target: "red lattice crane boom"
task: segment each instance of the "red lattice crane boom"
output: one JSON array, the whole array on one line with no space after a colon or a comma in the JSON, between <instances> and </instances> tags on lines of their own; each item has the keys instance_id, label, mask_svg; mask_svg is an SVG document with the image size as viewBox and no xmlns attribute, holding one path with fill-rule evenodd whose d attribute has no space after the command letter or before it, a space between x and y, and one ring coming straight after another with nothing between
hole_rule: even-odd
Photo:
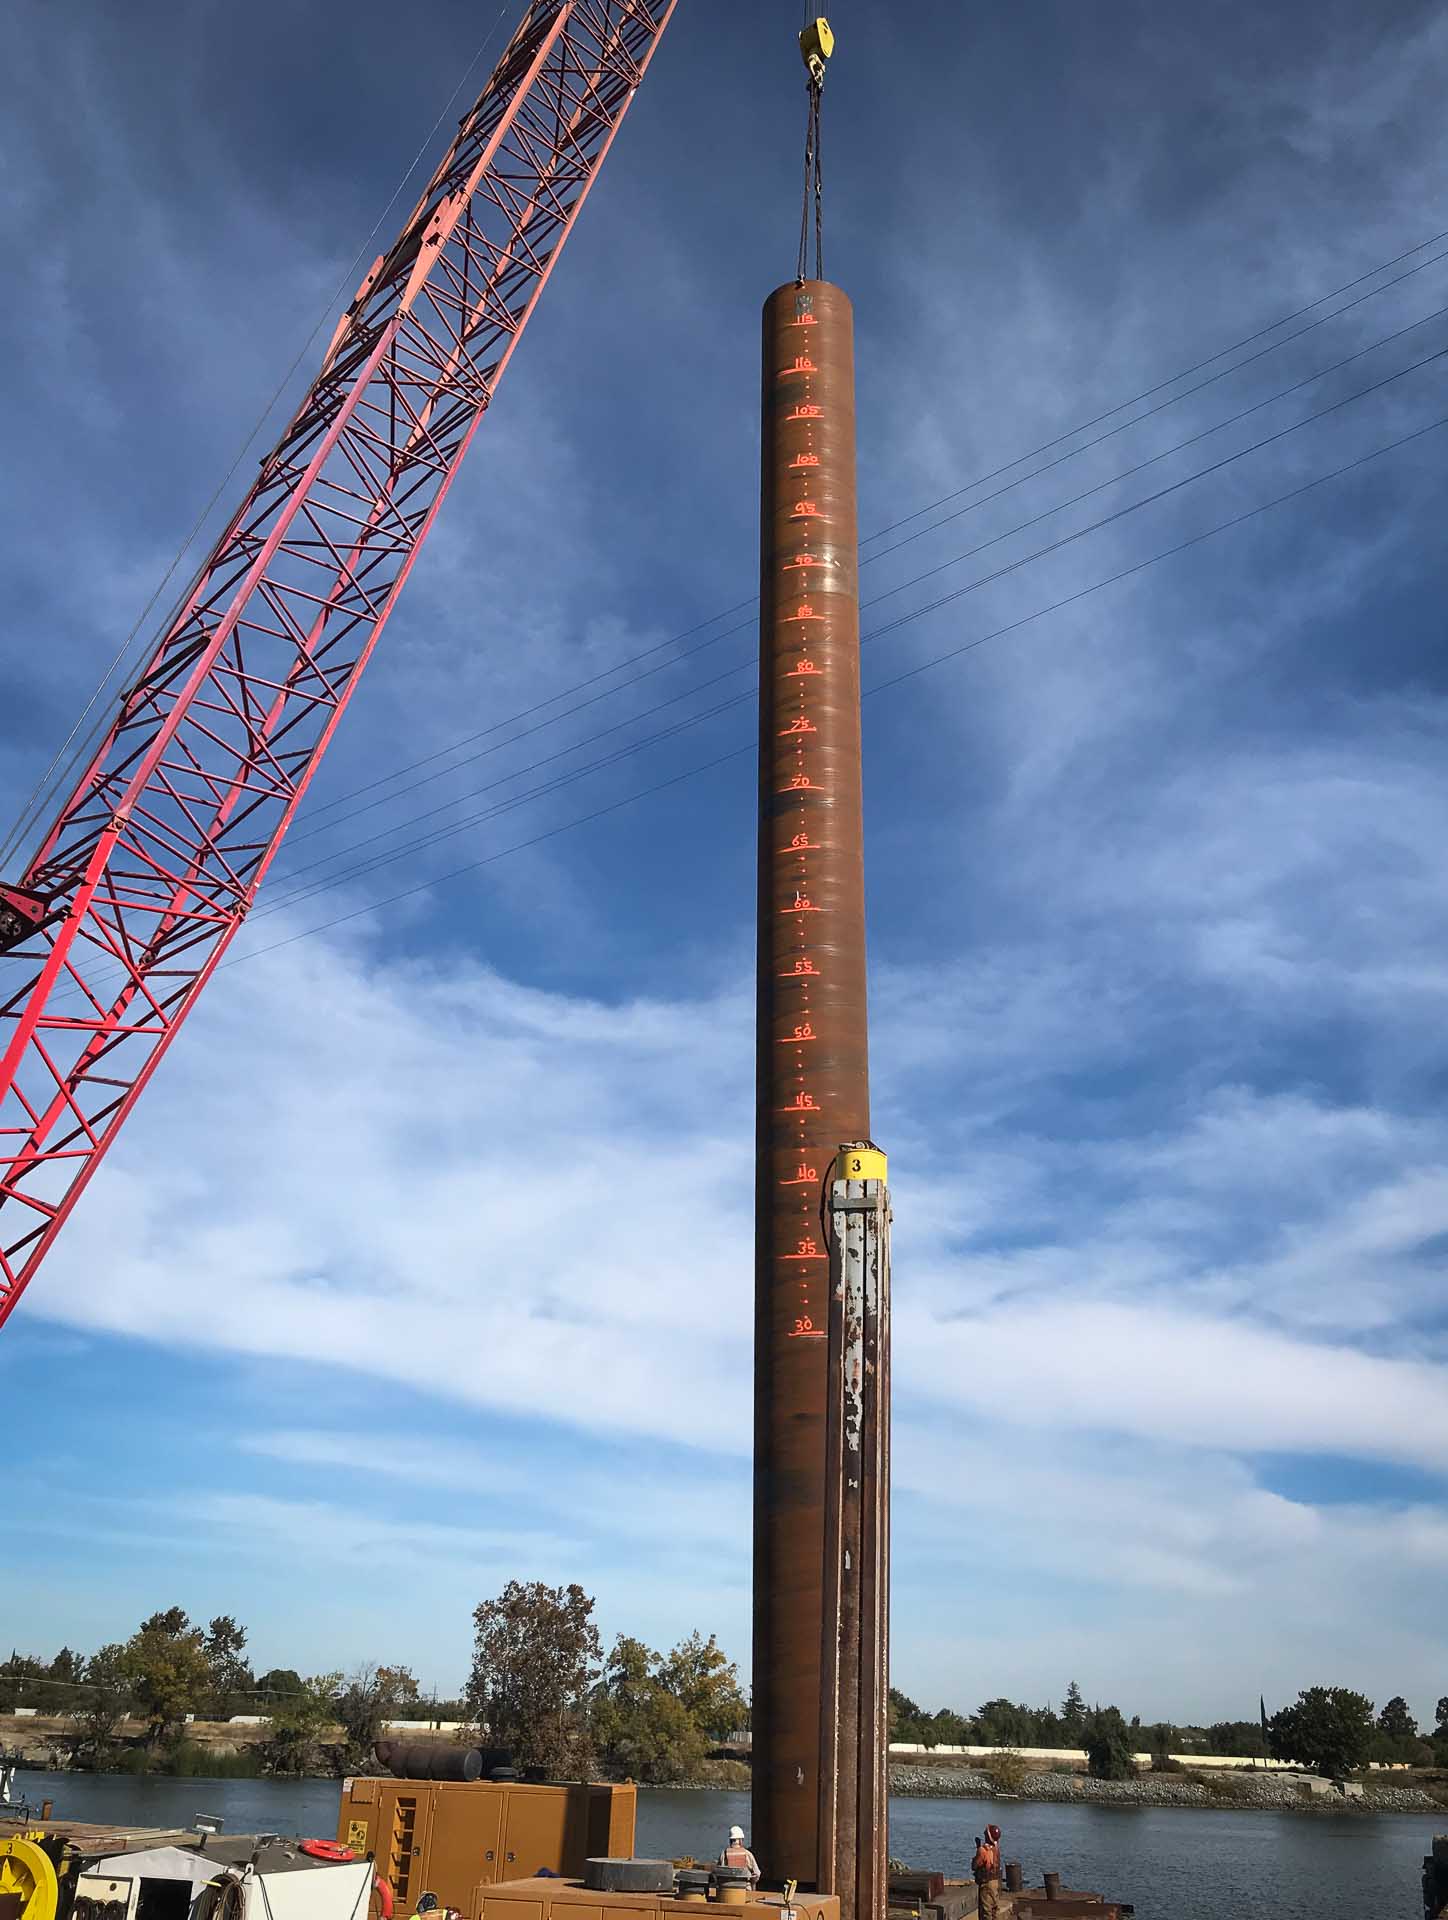
<instances>
[{"instance_id":1,"label":"red lattice crane boom","mask_svg":"<svg viewBox=\"0 0 1448 1920\"><path fill-rule=\"evenodd\" d=\"M376 261L336 330L320 372L113 718L18 884L0 888L0 1318L4 1323L246 915L600 167L678 0L534 0L395 244Z\"/></svg>"}]
</instances>

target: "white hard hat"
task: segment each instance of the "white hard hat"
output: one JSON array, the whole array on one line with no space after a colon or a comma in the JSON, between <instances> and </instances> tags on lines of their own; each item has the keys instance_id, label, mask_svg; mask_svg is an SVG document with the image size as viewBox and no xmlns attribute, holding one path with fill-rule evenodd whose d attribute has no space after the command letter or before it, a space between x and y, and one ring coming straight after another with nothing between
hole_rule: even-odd
<instances>
[{"instance_id":1,"label":"white hard hat","mask_svg":"<svg viewBox=\"0 0 1448 1920\"><path fill-rule=\"evenodd\" d=\"M738 1825L731 1826L729 1838L732 1840L743 1841L745 1837L744 1830Z\"/></svg>"}]
</instances>

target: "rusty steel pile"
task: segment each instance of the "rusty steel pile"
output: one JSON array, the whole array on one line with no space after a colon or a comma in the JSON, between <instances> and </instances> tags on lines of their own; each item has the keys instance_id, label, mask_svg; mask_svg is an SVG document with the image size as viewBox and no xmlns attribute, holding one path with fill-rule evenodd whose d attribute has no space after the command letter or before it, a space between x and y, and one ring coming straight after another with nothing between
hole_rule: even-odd
<instances>
[{"instance_id":1,"label":"rusty steel pile","mask_svg":"<svg viewBox=\"0 0 1448 1920\"><path fill-rule=\"evenodd\" d=\"M852 310L842 290L816 279L784 285L766 303L763 330L757 1096L755 1516L754 1601L754 1846L772 1875L817 1883L829 1258L820 1217L823 1190L840 1143L869 1136Z\"/></svg>"}]
</instances>

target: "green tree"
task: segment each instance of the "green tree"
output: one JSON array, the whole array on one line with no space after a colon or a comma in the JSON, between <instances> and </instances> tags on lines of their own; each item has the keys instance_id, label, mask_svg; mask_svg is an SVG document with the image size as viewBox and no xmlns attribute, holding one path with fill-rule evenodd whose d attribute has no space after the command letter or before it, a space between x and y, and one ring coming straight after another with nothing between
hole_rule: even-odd
<instances>
[{"instance_id":1,"label":"green tree","mask_svg":"<svg viewBox=\"0 0 1448 1920\"><path fill-rule=\"evenodd\" d=\"M21 1655L13 1649L11 1655L0 1664L0 1708L12 1708L25 1703L39 1691L33 1687L27 1688L27 1683L43 1677L45 1673L45 1665L35 1655Z\"/></svg>"},{"instance_id":2,"label":"green tree","mask_svg":"<svg viewBox=\"0 0 1448 1920\"><path fill-rule=\"evenodd\" d=\"M125 1648L113 1642L98 1649L84 1664L81 1686L68 1713L75 1724L74 1757L78 1764L93 1768L103 1766L112 1748L118 1727L129 1706L130 1685L125 1666Z\"/></svg>"},{"instance_id":3,"label":"green tree","mask_svg":"<svg viewBox=\"0 0 1448 1920\"><path fill-rule=\"evenodd\" d=\"M244 1657L247 1636L246 1631L232 1616L221 1615L213 1618L205 1635L204 1648L210 1674L211 1711L217 1719L227 1718L234 1709L234 1696L249 1693L253 1685L251 1669Z\"/></svg>"},{"instance_id":4,"label":"green tree","mask_svg":"<svg viewBox=\"0 0 1448 1920\"><path fill-rule=\"evenodd\" d=\"M639 1640L621 1634L610 1653L591 1702L591 1728L595 1749L610 1772L653 1784L676 1784L694 1777L707 1752L708 1740L703 1730L665 1678L668 1664Z\"/></svg>"},{"instance_id":5,"label":"green tree","mask_svg":"<svg viewBox=\"0 0 1448 1920\"><path fill-rule=\"evenodd\" d=\"M1014 1747L1034 1745L1035 1717L1030 1708L1000 1697L982 1704L977 1710L975 1721L979 1736L979 1743L994 1747Z\"/></svg>"},{"instance_id":6,"label":"green tree","mask_svg":"<svg viewBox=\"0 0 1448 1920\"><path fill-rule=\"evenodd\" d=\"M1173 1765L1172 1752L1176 1729L1170 1723L1157 1723L1147 1730L1147 1749L1151 1755L1152 1771L1170 1771Z\"/></svg>"},{"instance_id":7,"label":"green tree","mask_svg":"<svg viewBox=\"0 0 1448 1920\"><path fill-rule=\"evenodd\" d=\"M1433 1749L1419 1734L1416 1721L1404 1697L1394 1696L1379 1713L1375 1731L1369 1750L1369 1759L1387 1764L1433 1765Z\"/></svg>"},{"instance_id":8,"label":"green tree","mask_svg":"<svg viewBox=\"0 0 1448 1920\"><path fill-rule=\"evenodd\" d=\"M291 1674L297 1685L285 1689L285 1698L274 1707L260 1751L263 1765L270 1772L287 1776L316 1772L323 1760L323 1738L335 1724L335 1700L344 1687L341 1673L328 1673L305 1681Z\"/></svg>"},{"instance_id":9,"label":"green tree","mask_svg":"<svg viewBox=\"0 0 1448 1920\"><path fill-rule=\"evenodd\" d=\"M205 1701L211 1677L201 1630L191 1627L186 1613L178 1607L151 1616L125 1646L121 1662L134 1703L148 1719L150 1744L156 1744Z\"/></svg>"},{"instance_id":10,"label":"green tree","mask_svg":"<svg viewBox=\"0 0 1448 1920\"><path fill-rule=\"evenodd\" d=\"M976 1727L974 1722L952 1709L941 1708L928 1718L926 1744L933 1746L959 1746L976 1744Z\"/></svg>"},{"instance_id":11,"label":"green tree","mask_svg":"<svg viewBox=\"0 0 1448 1920\"><path fill-rule=\"evenodd\" d=\"M697 1631L678 1644L660 1664L659 1677L663 1685L679 1701L702 1735L712 1742L719 1742L749 1726L749 1705L741 1689L736 1665L728 1660L712 1633L707 1640Z\"/></svg>"},{"instance_id":12,"label":"green tree","mask_svg":"<svg viewBox=\"0 0 1448 1920\"><path fill-rule=\"evenodd\" d=\"M345 1762L351 1766L370 1761L373 1747L390 1718L415 1718L419 1695L418 1682L406 1666L387 1667L368 1664L357 1668L335 1694L333 1716L343 1729Z\"/></svg>"},{"instance_id":13,"label":"green tree","mask_svg":"<svg viewBox=\"0 0 1448 1920\"><path fill-rule=\"evenodd\" d=\"M81 1680L84 1667L84 1660L67 1646L63 1646L47 1667L47 1677L66 1686L73 1686Z\"/></svg>"},{"instance_id":14,"label":"green tree","mask_svg":"<svg viewBox=\"0 0 1448 1920\"><path fill-rule=\"evenodd\" d=\"M928 1717L919 1704L899 1690L891 1687L888 1696L888 1733L890 1741L905 1744L925 1744L925 1724Z\"/></svg>"},{"instance_id":15,"label":"green tree","mask_svg":"<svg viewBox=\"0 0 1448 1920\"><path fill-rule=\"evenodd\" d=\"M152 1632L176 1639L190 1630L189 1618L185 1610L178 1606L155 1613L141 1624L141 1632Z\"/></svg>"},{"instance_id":16,"label":"green tree","mask_svg":"<svg viewBox=\"0 0 1448 1920\"><path fill-rule=\"evenodd\" d=\"M270 1669L255 1680L253 1691L254 1697L258 1697L263 1708L291 1697L301 1698L310 1683L304 1681L295 1669Z\"/></svg>"},{"instance_id":17,"label":"green tree","mask_svg":"<svg viewBox=\"0 0 1448 1920\"><path fill-rule=\"evenodd\" d=\"M1260 1757L1262 1750L1262 1736L1260 1723L1254 1720L1215 1723L1204 1730L1205 1752L1225 1757Z\"/></svg>"},{"instance_id":18,"label":"green tree","mask_svg":"<svg viewBox=\"0 0 1448 1920\"><path fill-rule=\"evenodd\" d=\"M602 1646L593 1619L594 1601L575 1583L565 1588L514 1581L498 1597L481 1602L474 1612L475 1646L467 1697L471 1715L493 1745L509 1748L520 1766L568 1778L586 1770L589 1757L587 1714L590 1690L598 1672Z\"/></svg>"},{"instance_id":19,"label":"green tree","mask_svg":"<svg viewBox=\"0 0 1448 1920\"><path fill-rule=\"evenodd\" d=\"M1062 1734L1073 1744L1079 1745L1084 1734L1087 1716L1086 1706L1078 1683L1073 1679L1069 1684L1059 1717Z\"/></svg>"},{"instance_id":20,"label":"green tree","mask_svg":"<svg viewBox=\"0 0 1448 1920\"><path fill-rule=\"evenodd\" d=\"M1438 1699L1435 1711L1436 1729L1439 1733L1448 1733L1448 1694Z\"/></svg>"},{"instance_id":21,"label":"green tree","mask_svg":"<svg viewBox=\"0 0 1448 1920\"><path fill-rule=\"evenodd\" d=\"M1403 1696L1395 1696L1379 1712L1377 1722L1378 1731L1392 1739L1415 1739L1418 1733L1417 1724Z\"/></svg>"},{"instance_id":22,"label":"green tree","mask_svg":"<svg viewBox=\"0 0 1448 1920\"><path fill-rule=\"evenodd\" d=\"M1359 1768L1368 1756L1373 1736L1373 1703L1362 1695L1344 1688L1313 1687L1302 1691L1293 1705L1278 1712L1269 1721L1269 1743L1273 1757L1309 1766L1324 1776L1338 1777Z\"/></svg>"},{"instance_id":23,"label":"green tree","mask_svg":"<svg viewBox=\"0 0 1448 1920\"><path fill-rule=\"evenodd\" d=\"M1126 1721L1115 1706L1103 1709L1098 1706L1087 1716L1081 1741L1087 1756L1088 1770L1093 1777L1106 1780L1124 1780L1134 1777L1133 1747Z\"/></svg>"}]
</instances>

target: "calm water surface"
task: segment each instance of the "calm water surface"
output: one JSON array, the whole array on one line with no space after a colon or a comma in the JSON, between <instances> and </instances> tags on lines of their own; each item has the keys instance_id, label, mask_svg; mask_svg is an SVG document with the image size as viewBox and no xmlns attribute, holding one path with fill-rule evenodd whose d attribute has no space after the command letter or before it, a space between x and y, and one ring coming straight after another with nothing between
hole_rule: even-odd
<instances>
[{"instance_id":1,"label":"calm water surface","mask_svg":"<svg viewBox=\"0 0 1448 1920\"><path fill-rule=\"evenodd\" d=\"M992 1817L1003 1825L1005 1857L1021 1859L1029 1880L1052 1868L1067 1882L1133 1900L1142 1920L1360 1920L1421 1920L1418 1873L1436 1823L1417 1815L1363 1818L1163 1809L1115 1810L1042 1804L896 1799L891 1800L891 1853L912 1863L963 1876L977 1832ZM158 1826L189 1825L197 1813L220 1815L231 1832L269 1830L332 1837L336 1830L339 1795L336 1783L75 1776L21 1772L20 1785L32 1803L51 1796L58 1815ZM732 1822L748 1823L748 1795L735 1793L639 1791L638 1851L667 1857L716 1851Z\"/></svg>"}]
</instances>

